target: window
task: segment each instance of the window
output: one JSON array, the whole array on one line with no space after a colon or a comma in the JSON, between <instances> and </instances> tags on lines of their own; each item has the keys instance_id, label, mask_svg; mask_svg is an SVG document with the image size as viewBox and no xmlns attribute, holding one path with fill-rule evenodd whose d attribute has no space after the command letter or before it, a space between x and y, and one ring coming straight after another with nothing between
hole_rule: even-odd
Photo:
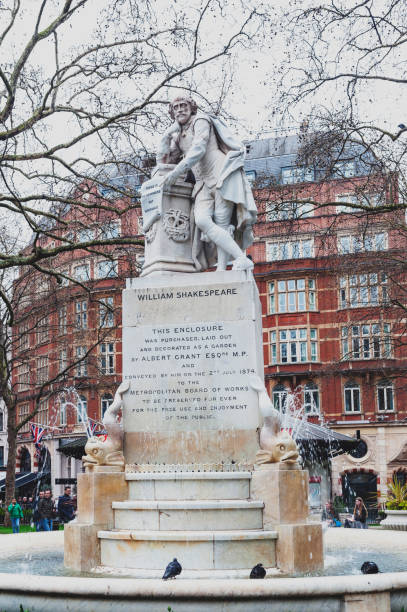
<instances>
[{"instance_id":1,"label":"window","mask_svg":"<svg viewBox=\"0 0 407 612\"><path fill-rule=\"evenodd\" d=\"M107 393L102 396L101 401L101 417L103 418L108 408L113 402L113 397L111 394Z\"/></svg>"},{"instance_id":2,"label":"window","mask_svg":"<svg viewBox=\"0 0 407 612\"><path fill-rule=\"evenodd\" d=\"M48 342L49 338L49 333L48 318L44 317L38 321L37 328L37 343L40 344Z\"/></svg>"},{"instance_id":3,"label":"window","mask_svg":"<svg viewBox=\"0 0 407 612\"><path fill-rule=\"evenodd\" d=\"M65 335L67 332L67 308L68 307L64 306L58 309L58 331L60 335Z\"/></svg>"},{"instance_id":4,"label":"window","mask_svg":"<svg viewBox=\"0 0 407 612\"><path fill-rule=\"evenodd\" d=\"M62 426L67 424L67 406L65 402L61 402L60 404L59 411L59 415L60 425L62 425Z\"/></svg>"},{"instance_id":5,"label":"window","mask_svg":"<svg viewBox=\"0 0 407 612\"><path fill-rule=\"evenodd\" d=\"M292 241L289 240L272 242L266 244L266 256L268 261L273 261L294 259L310 257L313 257L313 238L303 239Z\"/></svg>"},{"instance_id":6,"label":"window","mask_svg":"<svg viewBox=\"0 0 407 612\"><path fill-rule=\"evenodd\" d=\"M355 173L355 164L354 160L343 160L341 161L337 161L334 166L332 170L332 177L335 178L352 177Z\"/></svg>"},{"instance_id":7,"label":"window","mask_svg":"<svg viewBox=\"0 0 407 612\"><path fill-rule=\"evenodd\" d=\"M87 366L87 359L85 356L87 351L85 346L77 346L75 352L75 361L79 361L76 366L75 373L75 377L87 377L88 373Z\"/></svg>"},{"instance_id":8,"label":"window","mask_svg":"<svg viewBox=\"0 0 407 612\"><path fill-rule=\"evenodd\" d=\"M272 395L273 397L273 404L275 409L283 413L285 412L286 408L288 389L281 384L279 384L274 387Z\"/></svg>"},{"instance_id":9,"label":"window","mask_svg":"<svg viewBox=\"0 0 407 612\"><path fill-rule=\"evenodd\" d=\"M270 313L298 312L316 309L316 285L314 279L310 279L302 278L303 279L282 280L269 283L269 297Z\"/></svg>"},{"instance_id":10,"label":"window","mask_svg":"<svg viewBox=\"0 0 407 612\"><path fill-rule=\"evenodd\" d=\"M60 350L59 355L59 371L60 373L65 371L68 365L68 361L67 350L66 348Z\"/></svg>"},{"instance_id":11,"label":"window","mask_svg":"<svg viewBox=\"0 0 407 612\"><path fill-rule=\"evenodd\" d=\"M271 345L271 364L279 363L284 364L284 363L313 362L317 361L317 329L313 328L303 328L299 329L286 329L274 330L270 332Z\"/></svg>"},{"instance_id":12,"label":"window","mask_svg":"<svg viewBox=\"0 0 407 612\"><path fill-rule=\"evenodd\" d=\"M78 242L88 242L94 240L94 230L90 228L85 228L78 231Z\"/></svg>"},{"instance_id":13,"label":"window","mask_svg":"<svg viewBox=\"0 0 407 612\"><path fill-rule=\"evenodd\" d=\"M69 281L70 269L68 268L64 268L57 271L61 274L60 278L61 282L60 287L65 287L69 285Z\"/></svg>"},{"instance_id":14,"label":"window","mask_svg":"<svg viewBox=\"0 0 407 612\"><path fill-rule=\"evenodd\" d=\"M281 173L281 182L284 184L291 184L303 182L311 182L315 180L315 173L312 167L299 166L283 167Z\"/></svg>"},{"instance_id":15,"label":"window","mask_svg":"<svg viewBox=\"0 0 407 612\"><path fill-rule=\"evenodd\" d=\"M245 171L245 174L250 186L254 186L253 185L256 179L256 171L254 170L250 170L252 171ZM246 145L246 152L250 152L247 150L248 145ZM250 148L249 149L250 151Z\"/></svg>"},{"instance_id":16,"label":"window","mask_svg":"<svg viewBox=\"0 0 407 612\"><path fill-rule=\"evenodd\" d=\"M19 392L26 391L29 389L30 378L29 369L29 365L25 363L20 365L17 370L18 388Z\"/></svg>"},{"instance_id":17,"label":"window","mask_svg":"<svg viewBox=\"0 0 407 612\"><path fill-rule=\"evenodd\" d=\"M353 381L348 381L344 387L345 412L349 413L354 412L361 412L360 395L360 389L358 384Z\"/></svg>"},{"instance_id":18,"label":"window","mask_svg":"<svg viewBox=\"0 0 407 612\"><path fill-rule=\"evenodd\" d=\"M26 403L25 404L21 404L18 409L19 418L19 422L20 422L25 419L29 415L30 411L29 405L30 404ZM26 433L30 431L29 425L28 421L19 431L19 433Z\"/></svg>"},{"instance_id":19,"label":"window","mask_svg":"<svg viewBox=\"0 0 407 612\"><path fill-rule=\"evenodd\" d=\"M114 342L109 342L107 343L101 343L100 348L100 361L101 373L105 375L115 374L114 361Z\"/></svg>"},{"instance_id":20,"label":"window","mask_svg":"<svg viewBox=\"0 0 407 612\"><path fill-rule=\"evenodd\" d=\"M379 232L377 233L372 233L361 235L344 235L338 236L338 251L343 254L356 253L370 251L381 251L387 249L387 233L383 232Z\"/></svg>"},{"instance_id":21,"label":"window","mask_svg":"<svg viewBox=\"0 0 407 612\"><path fill-rule=\"evenodd\" d=\"M296 202L270 202L266 203L266 221L275 222L273 221L291 220L304 218L312 216L313 212L313 203L298 201Z\"/></svg>"},{"instance_id":22,"label":"window","mask_svg":"<svg viewBox=\"0 0 407 612\"><path fill-rule=\"evenodd\" d=\"M0 446L0 467L3 467L4 465L4 447L2 446Z\"/></svg>"},{"instance_id":23,"label":"window","mask_svg":"<svg viewBox=\"0 0 407 612\"><path fill-rule=\"evenodd\" d=\"M96 278L110 278L117 277L118 273L117 268L118 268L117 261L105 260L97 262L96 267Z\"/></svg>"},{"instance_id":24,"label":"window","mask_svg":"<svg viewBox=\"0 0 407 612\"><path fill-rule=\"evenodd\" d=\"M89 264L81 264L81 265L74 267L74 279L80 282L85 282L90 280L90 268Z\"/></svg>"},{"instance_id":25,"label":"window","mask_svg":"<svg viewBox=\"0 0 407 612\"><path fill-rule=\"evenodd\" d=\"M29 349L30 343L29 326L27 321L23 323L18 327L18 336L19 348L21 351Z\"/></svg>"},{"instance_id":26,"label":"window","mask_svg":"<svg viewBox=\"0 0 407 612\"><path fill-rule=\"evenodd\" d=\"M99 323L100 327L114 327L114 310L113 312L114 304L113 297L100 298L99 311Z\"/></svg>"},{"instance_id":27,"label":"window","mask_svg":"<svg viewBox=\"0 0 407 612\"><path fill-rule=\"evenodd\" d=\"M36 382L37 380L37 384L43 384L47 382L48 380L48 356L42 356L37 358L36 363L37 377Z\"/></svg>"},{"instance_id":28,"label":"window","mask_svg":"<svg viewBox=\"0 0 407 612\"><path fill-rule=\"evenodd\" d=\"M375 305L386 303L388 300L387 275L383 272L373 273L357 274L339 278L339 300L340 308L354 308L362 306Z\"/></svg>"},{"instance_id":29,"label":"window","mask_svg":"<svg viewBox=\"0 0 407 612\"><path fill-rule=\"evenodd\" d=\"M40 401L38 413L37 414L34 418L36 423L37 423L42 426L44 426L48 425L48 400L46 399Z\"/></svg>"},{"instance_id":30,"label":"window","mask_svg":"<svg viewBox=\"0 0 407 612\"><path fill-rule=\"evenodd\" d=\"M0 411L0 431L1 433L4 429L4 412L2 411Z\"/></svg>"},{"instance_id":31,"label":"window","mask_svg":"<svg viewBox=\"0 0 407 612\"><path fill-rule=\"evenodd\" d=\"M317 385L313 383L307 383L304 389L304 410L306 414L319 414L320 410L319 399L319 390Z\"/></svg>"},{"instance_id":32,"label":"window","mask_svg":"<svg viewBox=\"0 0 407 612\"><path fill-rule=\"evenodd\" d=\"M386 323L373 323L371 324L359 324L341 328L342 350L342 358L346 360L353 359L364 359L391 358L391 345L390 324Z\"/></svg>"},{"instance_id":33,"label":"window","mask_svg":"<svg viewBox=\"0 0 407 612\"><path fill-rule=\"evenodd\" d=\"M79 402L77 406L77 422L79 423L86 422L87 420L87 400L85 396L80 394L79 398Z\"/></svg>"},{"instance_id":34,"label":"window","mask_svg":"<svg viewBox=\"0 0 407 612\"><path fill-rule=\"evenodd\" d=\"M336 201L339 202L358 204L371 207L380 206L384 203L384 199L383 194L379 193L373 193L369 194L363 193L358 194L352 193L344 193L336 196ZM365 210L364 208L356 207L351 207L344 205L339 205L336 207L337 213L351 213Z\"/></svg>"},{"instance_id":35,"label":"window","mask_svg":"<svg viewBox=\"0 0 407 612\"><path fill-rule=\"evenodd\" d=\"M87 311L87 301L85 300L75 302L75 323L77 329L87 329L88 316Z\"/></svg>"},{"instance_id":36,"label":"window","mask_svg":"<svg viewBox=\"0 0 407 612\"><path fill-rule=\"evenodd\" d=\"M392 382L386 379L382 379L377 385L377 395L378 411L383 412L394 411L394 392Z\"/></svg>"},{"instance_id":37,"label":"window","mask_svg":"<svg viewBox=\"0 0 407 612\"><path fill-rule=\"evenodd\" d=\"M120 236L120 227L119 222L115 221L109 221L111 222L106 222L101 228L101 235L102 239L112 239L116 238Z\"/></svg>"}]
</instances>

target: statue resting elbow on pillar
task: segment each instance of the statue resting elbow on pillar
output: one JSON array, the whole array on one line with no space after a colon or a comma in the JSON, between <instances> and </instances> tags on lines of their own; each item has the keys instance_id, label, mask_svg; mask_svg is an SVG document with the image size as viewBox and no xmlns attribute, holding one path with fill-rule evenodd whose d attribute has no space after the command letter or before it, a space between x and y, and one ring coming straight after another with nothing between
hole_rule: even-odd
<instances>
[{"instance_id":1,"label":"statue resting elbow on pillar","mask_svg":"<svg viewBox=\"0 0 407 612\"><path fill-rule=\"evenodd\" d=\"M229 261L233 259L233 270L244 270L253 268L253 263L243 252L253 241L252 227L256 220L257 212L251 189L244 172L244 145L234 138L229 129L219 117L198 112L197 104L189 98L179 97L170 104L170 114L174 122L162 137L158 153L158 162L162 164L176 163L176 167L163 178L164 191L174 184L179 177L191 169L196 181L192 195L193 203L193 218L195 226L192 249L192 255L195 267L199 271L204 270L214 264L210 259L208 243L216 245L217 255L217 271L225 270Z\"/></svg>"}]
</instances>

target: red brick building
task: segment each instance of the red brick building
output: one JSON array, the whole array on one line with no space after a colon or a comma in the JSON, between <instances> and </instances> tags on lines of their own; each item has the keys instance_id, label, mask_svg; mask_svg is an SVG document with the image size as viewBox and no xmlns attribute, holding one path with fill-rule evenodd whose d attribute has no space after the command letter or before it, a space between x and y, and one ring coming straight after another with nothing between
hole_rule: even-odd
<instances>
[{"instance_id":1,"label":"red brick building","mask_svg":"<svg viewBox=\"0 0 407 612\"><path fill-rule=\"evenodd\" d=\"M398 212L367 215L356 207L369 202L372 209L384 203L398 201L395 179L372 174L354 155L345 156L328 175L322 176L318 168L298 165L298 138L289 136L248 143L247 170L260 184L257 194L260 221L257 225L255 242L251 248L262 303L265 374L270 394L277 408L283 411L290 393L294 392L312 420L320 418L333 429L361 439L358 449L350 455L342 455L332 461L332 495L343 495L349 506L357 493L373 503L377 491L380 501L386 493L388 480L397 472L402 480L405 467L404 448L407 443L406 347L403 341L404 311L393 304L397 299L405 303L403 284L403 259L406 243L405 218ZM356 208L346 207L339 202L355 204ZM323 207L313 206L313 201L327 204Z\"/></svg>"},{"instance_id":2,"label":"red brick building","mask_svg":"<svg viewBox=\"0 0 407 612\"><path fill-rule=\"evenodd\" d=\"M371 168L353 153L343 157L328 173L316 167L298 165L298 137L288 136L247 142L246 172L255 185L260 216L251 250L262 304L265 375L270 394L277 408L282 410L293 393L313 422L323 421L335 430L361 439L357 451L334 458L331 466L310 465L313 480L321 481L320 502L334 495L343 495L349 506L356 492L372 500L385 494L387 481L397 472L402 479L407 460L406 351L403 341L403 310L394 306L394 300L404 301L402 276L405 245L405 219L396 212L371 215L344 207L343 202L354 204L370 202L372 208L398 199L395 179L372 174ZM55 269L82 280L89 293L71 284L53 282L37 295L39 301L52 294L53 305L41 315L48 317L41 336L40 315L33 326L23 321L17 333L28 339L19 342L14 380L19 390L19 413L22 418L32 406L38 382L55 374L64 362L88 353L86 361L76 365L53 387L52 396L44 401L35 421L59 427L45 442L50 451L52 483L55 477L74 477L81 464L58 451L83 433L83 424L73 412L65 409L56 391L74 385L90 418L99 422L121 379L121 290L126 276L136 276L139 252L110 248L110 259L84 251L57 257L54 263ZM67 210L68 227L61 231L73 233L71 237L86 240L101 231L110 236L138 234L138 221L135 209L121 218L92 206L84 217L75 210ZM32 436L26 430L19 438L20 458L34 470ZM102 194L89 192L88 202ZM313 206L312 201L323 203L324 207Z\"/></svg>"},{"instance_id":3,"label":"red brick building","mask_svg":"<svg viewBox=\"0 0 407 612\"><path fill-rule=\"evenodd\" d=\"M34 409L42 384L52 380L52 384L45 387L39 402L39 411L30 421L46 428L46 434L42 441L47 449L47 468L50 472L49 479L54 487L55 479L74 479L81 466L80 458L83 448L87 415L90 425L98 423L97 429L101 428L101 419L121 381L122 361L121 330L121 293L127 277L137 275L142 248L112 245L65 252L54 257L48 265L54 276L23 270L14 285L14 300L18 302L17 319L13 329L12 376L13 389L18 393L18 419L22 419ZM138 210L127 201L108 200L109 193L102 194L92 187L81 186L72 197L86 201L87 208L71 206L58 210L59 221L44 230L48 233L39 239L39 247L51 248L67 240L86 243L96 238L110 239L138 235ZM29 422L23 426L18 436L17 473L34 473L39 469ZM78 458L57 451L78 443ZM62 492L62 483L54 489L56 494ZM69 277L79 281L81 285L70 282ZM115 210L109 210L113 202ZM79 412L73 407L79 405Z\"/></svg>"}]
</instances>

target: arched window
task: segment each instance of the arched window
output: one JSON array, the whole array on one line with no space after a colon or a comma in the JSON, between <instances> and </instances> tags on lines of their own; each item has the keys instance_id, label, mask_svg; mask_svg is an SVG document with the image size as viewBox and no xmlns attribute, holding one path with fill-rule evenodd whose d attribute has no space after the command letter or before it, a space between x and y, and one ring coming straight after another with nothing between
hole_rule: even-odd
<instances>
[{"instance_id":1,"label":"arched window","mask_svg":"<svg viewBox=\"0 0 407 612\"><path fill-rule=\"evenodd\" d=\"M272 395L273 395L273 400L274 408L278 410L283 413L285 412L287 399L288 390L283 384L279 384L274 387Z\"/></svg>"},{"instance_id":2,"label":"arched window","mask_svg":"<svg viewBox=\"0 0 407 612\"><path fill-rule=\"evenodd\" d=\"M1 433L4 429L4 413L1 409L0 411L0 431Z\"/></svg>"},{"instance_id":3,"label":"arched window","mask_svg":"<svg viewBox=\"0 0 407 612\"><path fill-rule=\"evenodd\" d=\"M349 380L344 386L345 412L349 413L352 412L361 412L360 391L360 387L355 381Z\"/></svg>"},{"instance_id":4,"label":"arched window","mask_svg":"<svg viewBox=\"0 0 407 612\"><path fill-rule=\"evenodd\" d=\"M85 396L80 394L79 399L77 414L77 421L78 423L85 422L87 417L87 400Z\"/></svg>"},{"instance_id":5,"label":"arched window","mask_svg":"<svg viewBox=\"0 0 407 612\"><path fill-rule=\"evenodd\" d=\"M103 418L105 413L109 406L113 403L113 397L110 393L106 393L102 396L101 401L101 416L103 420Z\"/></svg>"},{"instance_id":6,"label":"arched window","mask_svg":"<svg viewBox=\"0 0 407 612\"><path fill-rule=\"evenodd\" d=\"M393 473L393 481L397 481L400 485L406 485L407 483L407 476L406 471L402 470L398 470Z\"/></svg>"},{"instance_id":7,"label":"arched window","mask_svg":"<svg viewBox=\"0 0 407 612\"><path fill-rule=\"evenodd\" d=\"M382 412L394 410L394 391L392 382L386 379L380 380L377 385L377 397L378 411Z\"/></svg>"},{"instance_id":8,"label":"arched window","mask_svg":"<svg viewBox=\"0 0 407 612\"><path fill-rule=\"evenodd\" d=\"M311 382L306 384L304 391L304 409L305 413L310 414L319 414L320 410L319 397L319 391L318 386L314 383Z\"/></svg>"}]
</instances>

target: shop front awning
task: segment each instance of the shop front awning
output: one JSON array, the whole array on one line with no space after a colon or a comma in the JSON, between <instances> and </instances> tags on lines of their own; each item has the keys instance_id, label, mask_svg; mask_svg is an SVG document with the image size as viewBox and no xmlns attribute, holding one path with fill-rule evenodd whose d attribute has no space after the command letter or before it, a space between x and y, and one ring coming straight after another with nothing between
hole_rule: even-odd
<instances>
[{"instance_id":1,"label":"shop front awning","mask_svg":"<svg viewBox=\"0 0 407 612\"><path fill-rule=\"evenodd\" d=\"M25 473L20 473L16 474L15 489L20 488L30 483L38 480L39 478L43 478L49 475L49 472L37 473L39 472L27 472ZM6 485L6 478L0 480L0 492L4 492Z\"/></svg>"},{"instance_id":2,"label":"shop front awning","mask_svg":"<svg viewBox=\"0 0 407 612\"><path fill-rule=\"evenodd\" d=\"M65 455L65 456L80 459L86 454L84 450L87 440L87 436L83 436L76 438L69 438L60 440L60 445L57 450Z\"/></svg>"}]
</instances>

